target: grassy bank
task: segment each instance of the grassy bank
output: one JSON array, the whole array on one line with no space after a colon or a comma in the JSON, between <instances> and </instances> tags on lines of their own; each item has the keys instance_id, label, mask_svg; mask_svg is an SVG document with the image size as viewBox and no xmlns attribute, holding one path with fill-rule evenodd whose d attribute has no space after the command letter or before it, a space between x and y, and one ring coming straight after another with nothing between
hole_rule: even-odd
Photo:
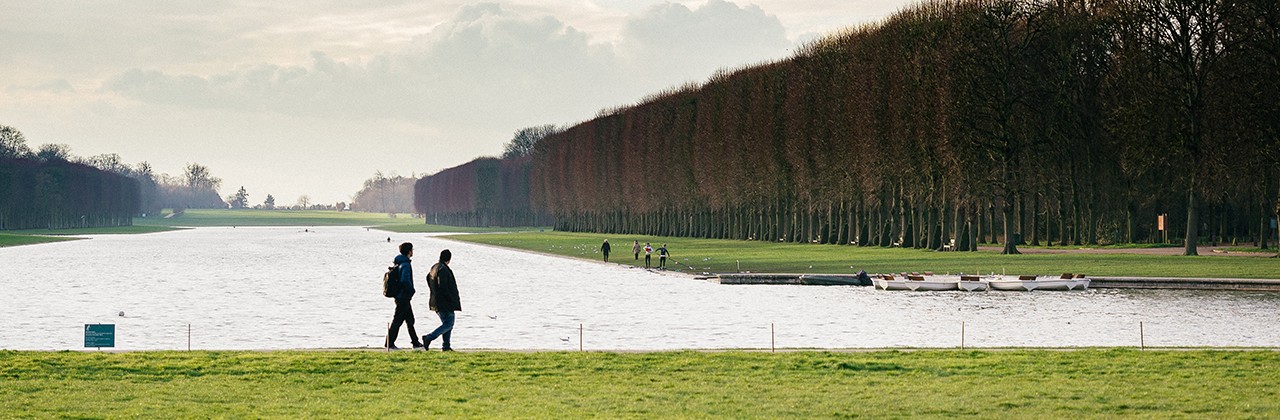
<instances>
[{"instance_id":1,"label":"grassy bank","mask_svg":"<svg viewBox=\"0 0 1280 420\"><path fill-rule=\"evenodd\" d=\"M1280 259L1270 258L1206 256L1193 257L1127 254L1067 254L1001 255L994 251L966 252L939 252L909 249L680 238L549 232L524 232L507 234L450 236L454 239L595 260L601 259L598 249L603 239L609 238L613 249L611 262L643 266L643 255L638 262L631 254L631 240L649 241L656 248L665 242L674 257L668 268L696 272L727 272L740 271L791 273L851 273L861 269L873 273L879 272L926 271L958 273L1001 272L1031 274L1052 274L1068 272L1105 276L1280 278Z\"/></svg>"},{"instance_id":2,"label":"grassy bank","mask_svg":"<svg viewBox=\"0 0 1280 420\"><path fill-rule=\"evenodd\" d=\"M220 209L193 209L175 217L139 218L134 219L135 225L144 226L167 227L273 226L365 226L388 231L403 233L436 233L445 232L468 233L493 232L521 230L516 228L478 228L447 226L426 224L423 219L413 218L406 214L401 214L394 217L384 213L345 212L315 210L295 210Z\"/></svg>"},{"instance_id":3,"label":"grassy bank","mask_svg":"<svg viewBox=\"0 0 1280 420\"><path fill-rule=\"evenodd\" d=\"M4 233L0 233L0 247L4 247L39 244L44 243L60 242L78 239L74 238L47 236L29 235L23 235Z\"/></svg>"},{"instance_id":4,"label":"grassy bank","mask_svg":"<svg viewBox=\"0 0 1280 420\"><path fill-rule=\"evenodd\" d=\"M930 351L854 353L579 353L299 352L169 352L124 354L0 352L0 416L69 417L388 417L720 417L1018 417L1274 417L1280 414L1280 353L1269 351L1146 351L1118 349L1067 351Z\"/></svg>"}]
</instances>

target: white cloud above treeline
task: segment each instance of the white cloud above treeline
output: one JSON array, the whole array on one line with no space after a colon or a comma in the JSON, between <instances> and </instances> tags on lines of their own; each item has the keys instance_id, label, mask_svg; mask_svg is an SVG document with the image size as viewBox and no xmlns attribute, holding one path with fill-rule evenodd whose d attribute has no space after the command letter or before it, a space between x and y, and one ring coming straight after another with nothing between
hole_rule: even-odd
<instances>
[{"instance_id":1,"label":"white cloud above treeline","mask_svg":"<svg viewBox=\"0 0 1280 420\"><path fill-rule=\"evenodd\" d=\"M103 83L102 90L140 101L181 106L221 108L329 118L391 118L418 121L447 120L461 125L539 119L586 118L595 110L679 83L703 79L718 68L786 56L790 44L778 19L753 6L742 7L720 0L714 0L694 9L671 3L657 5L627 20L616 43L593 43L591 36L548 14L520 14L493 2L462 6L453 17L399 49L361 60L337 60L323 51L310 51L310 62L299 66L265 62L245 65L210 75L185 74L138 67L116 74Z\"/></svg>"}]
</instances>

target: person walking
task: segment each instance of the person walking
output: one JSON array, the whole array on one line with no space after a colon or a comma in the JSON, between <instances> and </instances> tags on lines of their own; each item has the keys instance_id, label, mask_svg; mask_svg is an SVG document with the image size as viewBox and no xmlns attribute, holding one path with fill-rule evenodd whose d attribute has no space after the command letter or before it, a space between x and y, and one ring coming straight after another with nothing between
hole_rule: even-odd
<instances>
[{"instance_id":1,"label":"person walking","mask_svg":"<svg viewBox=\"0 0 1280 420\"><path fill-rule=\"evenodd\" d=\"M665 263L669 255L668 250L665 243L658 249L659 261L659 269L666 270Z\"/></svg>"},{"instance_id":2,"label":"person walking","mask_svg":"<svg viewBox=\"0 0 1280 420\"><path fill-rule=\"evenodd\" d=\"M604 262L609 262L609 256L611 249L608 239L605 239L601 247L601 250L603 254Z\"/></svg>"},{"instance_id":3,"label":"person walking","mask_svg":"<svg viewBox=\"0 0 1280 420\"><path fill-rule=\"evenodd\" d=\"M645 265L646 269L651 268L651 256L653 249L649 243L647 242L644 246L643 250L645 255Z\"/></svg>"},{"instance_id":4,"label":"person walking","mask_svg":"<svg viewBox=\"0 0 1280 420\"><path fill-rule=\"evenodd\" d=\"M423 348L423 344L419 342L414 325L415 320L411 304L411 300L415 292L412 275L411 258L413 254L413 244L407 242L399 245L399 253L392 262L399 267L400 279L399 289L394 298L395 304L395 311L387 336L385 347L390 350L396 350L395 342L402 324L407 325L408 332L414 349Z\"/></svg>"},{"instance_id":5,"label":"person walking","mask_svg":"<svg viewBox=\"0 0 1280 420\"><path fill-rule=\"evenodd\" d=\"M461 311L460 300L455 277L449 265L451 258L451 252L447 248L440 253L439 262L432 267L427 279L430 290L430 309L438 314L442 324L429 334L422 336L423 349L429 350L430 343L437 338L442 337L442 351L453 351L451 344L451 333L454 326L455 312Z\"/></svg>"},{"instance_id":6,"label":"person walking","mask_svg":"<svg viewBox=\"0 0 1280 420\"><path fill-rule=\"evenodd\" d=\"M632 250L635 258L638 262L640 251L641 253L641 247L638 242L638 240L634 241L633 240L633 245Z\"/></svg>"}]
</instances>

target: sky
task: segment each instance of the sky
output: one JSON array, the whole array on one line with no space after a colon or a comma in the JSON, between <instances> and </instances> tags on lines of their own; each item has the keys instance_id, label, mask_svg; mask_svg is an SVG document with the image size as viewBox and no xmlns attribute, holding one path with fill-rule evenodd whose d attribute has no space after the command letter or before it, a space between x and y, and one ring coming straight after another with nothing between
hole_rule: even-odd
<instances>
[{"instance_id":1,"label":"sky","mask_svg":"<svg viewBox=\"0 0 1280 420\"><path fill-rule=\"evenodd\" d=\"M790 56L797 45L849 26L878 21L910 3L902 0L744 0L656 1L650 0L472 1L324 0L302 2L129 0L7 0L0 16L0 124L21 129L33 149L47 143L67 144L76 157L116 152L129 165L147 160L158 172L179 175L188 163L203 164L224 181L220 192L226 197L243 185L255 205L271 193L279 204L291 204L304 194L314 203L347 202L376 171L410 176L434 173L481 156L497 156L518 128L547 124L570 125L593 118L601 109L636 103L645 95L690 82L701 83L715 72Z\"/></svg>"}]
</instances>

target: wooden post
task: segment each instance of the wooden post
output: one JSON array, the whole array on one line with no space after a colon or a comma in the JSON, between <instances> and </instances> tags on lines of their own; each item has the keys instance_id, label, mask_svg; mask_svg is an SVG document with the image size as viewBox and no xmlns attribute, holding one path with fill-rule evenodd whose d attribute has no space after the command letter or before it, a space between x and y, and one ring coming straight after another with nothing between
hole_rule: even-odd
<instances>
[{"instance_id":1,"label":"wooden post","mask_svg":"<svg viewBox=\"0 0 1280 420\"><path fill-rule=\"evenodd\" d=\"M1140 321L1140 349L1145 349L1145 338L1144 334L1143 321Z\"/></svg>"},{"instance_id":2,"label":"wooden post","mask_svg":"<svg viewBox=\"0 0 1280 420\"><path fill-rule=\"evenodd\" d=\"M191 351L191 324L188 324L188 351Z\"/></svg>"},{"instance_id":3,"label":"wooden post","mask_svg":"<svg viewBox=\"0 0 1280 420\"><path fill-rule=\"evenodd\" d=\"M580 352L583 351L583 324L580 323Z\"/></svg>"},{"instance_id":4,"label":"wooden post","mask_svg":"<svg viewBox=\"0 0 1280 420\"><path fill-rule=\"evenodd\" d=\"M962 321L961 336L961 345L960 347L962 350L965 349L965 323L966 322Z\"/></svg>"},{"instance_id":5,"label":"wooden post","mask_svg":"<svg viewBox=\"0 0 1280 420\"><path fill-rule=\"evenodd\" d=\"M390 327L391 323L389 322L388 321L387 328L387 335L384 335L384 349L388 352L390 352L390 348L391 342L390 344L389 337Z\"/></svg>"}]
</instances>

